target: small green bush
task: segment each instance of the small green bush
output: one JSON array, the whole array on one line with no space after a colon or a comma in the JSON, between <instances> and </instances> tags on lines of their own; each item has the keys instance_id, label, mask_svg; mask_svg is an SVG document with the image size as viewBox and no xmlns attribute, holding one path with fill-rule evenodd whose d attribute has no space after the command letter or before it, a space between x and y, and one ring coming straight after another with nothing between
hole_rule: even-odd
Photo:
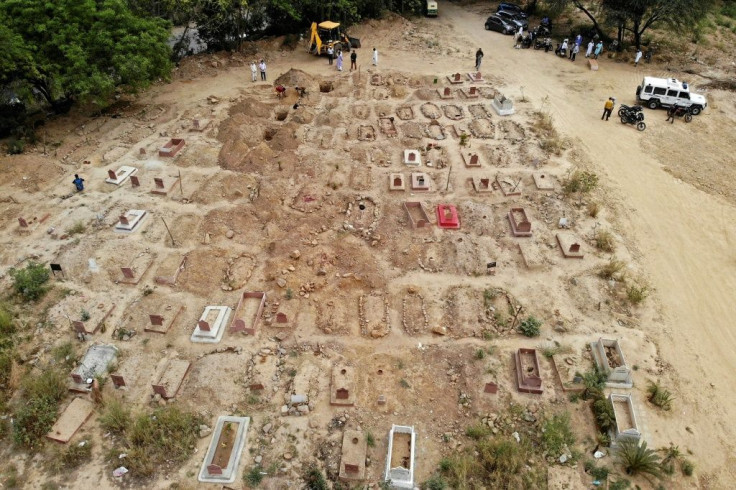
<instances>
[{"instance_id":1,"label":"small green bush","mask_svg":"<svg viewBox=\"0 0 736 490\"><path fill-rule=\"evenodd\" d=\"M575 437L570 425L570 417L569 413L565 412L564 413L556 414L544 421L542 429L542 439L545 450L550 454L554 456L560 456L565 450L565 448L570 448L575 442Z\"/></svg>"},{"instance_id":2,"label":"small green bush","mask_svg":"<svg viewBox=\"0 0 736 490\"><path fill-rule=\"evenodd\" d=\"M466 435L472 439L478 440L481 439L489 434L489 429L485 426L481 424L470 426L466 428Z\"/></svg>"},{"instance_id":3,"label":"small green bush","mask_svg":"<svg viewBox=\"0 0 736 490\"><path fill-rule=\"evenodd\" d=\"M446 481L442 477L438 475L434 475L425 482L422 486L422 490L445 490L448 486Z\"/></svg>"},{"instance_id":4,"label":"small green bush","mask_svg":"<svg viewBox=\"0 0 736 490\"><path fill-rule=\"evenodd\" d=\"M29 301L34 301L42 297L47 290L45 283L50 279L50 272L44 265L35 262L31 262L23 269L10 268L9 273L13 281L13 287L17 294L21 295L25 299Z\"/></svg>"},{"instance_id":5,"label":"small green bush","mask_svg":"<svg viewBox=\"0 0 736 490\"><path fill-rule=\"evenodd\" d=\"M40 443L51 428L57 417L57 413L58 403L52 400L43 398L35 398L27 401L16 411L13 429L14 441L17 445L32 449Z\"/></svg>"},{"instance_id":6,"label":"small green bush","mask_svg":"<svg viewBox=\"0 0 736 490\"><path fill-rule=\"evenodd\" d=\"M640 286L635 284L631 284L627 289L627 297L629 301L632 305L637 305L641 303L648 297L649 293L649 289L647 285Z\"/></svg>"},{"instance_id":7,"label":"small green bush","mask_svg":"<svg viewBox=\"0 0 736 490\"><path fill-rule=\"evenodd\" d=\"M648 400L656 406L661 408L667 412L671 409L673 398L671 392L664 388L658 383L650 382L647 389L649 395Z\"/></svg>"},{"instance_id":8,"label":"small green bush","mask_svg":"<svg viewBox=\"0 0 736 490\"><path fill-rule=\"evenodd\" d=\"M529 316L529 317L521 321L519 327L519 331L524 335L528 337L534 337L540 335L540 329L542 322L533 316Z\"/></svg>"},{"instance_id":9,"label":"small green bush","mask_svg":"<svg viewBox=\"0 0 736 490\"><path fill-rule=\"evenodd\" d=\"M624 268L626 264L622 261L618 260L613 256L609 261L609 262L601 267L598 272L598 276L604 280L617 279L621 279L620 273Z\"/></svg>"},{"instance_id":10,"label":"small green bush","mask_svg":"<svg viewBox=\"0 0 736 490\"><path fill-rule=\"evenodd\" d=\"M563 191L567 194L579 193L580 194L585 194L590 192L596 188L598 184L598 176L594 173L586 171L578 171L580 170L574 172L566 179L562 182Z\"/></svg>"},{"instance_id":11,"label":"small green bush","mask_svg":"<svg viewBox=\"0 0 736 490\"><path fill-rule=\"evenodd\" d=\"M375 445L375 439L373 434L370 431L365 434L366 445L369 447L374 447Z\"/></svg>"},{"instance_id":12,"label":"small green bush","mask_svg":"<svg viewBox=\"0 0 736 490\"><path fill-rule=\"evenodd\" d=\"M106 402L104 411L102 413L99 420L102 428L106 431L120 436L128 430L132 422L132 416L129 409L120 401L114 398Z\"/></svg>"},{"instance_id":13,"label":"small green bush","mask_svg":"<svg viewBox=\"0 0 736 490\"><path fill-rule=\"evenodd\" d=\"M605 252L612 253L615 249L615 243L613 234L606 230L602 230L597 232L595 238L595 244L596 248Z\"/></svg>"},{"instance_id":14,"label":"small green bush","mask_svg":"<svg viewBox=\"0 0 736 490\"><path fill-rule=\"evenodd\" d=\"M244 473L243 477L244 481L250 488L254 488L259 486L263 479L262 470L261 465L257 465L252 467L249 471Z\"/></svg>"},{"instance_id":15,"label":"small green bush","mask_svg":"<svg viewBox=\"0 0 736 490\"><path fill-rule=\"evenodd\" d=\"M690 461L686 459L683 459L681 463L681 470L683 474L683 475L688 476L688 477L693 475L694 469L694 464Z\"/></svg>"},{"instance_id":16,"label":"small green bush","mask_svg":"<svg viewBox=\"0 0 736 490\"><path fill-rule=\"evenodd\" d=\"M308 490L329 490L329 487L325 478L322 472L315 466L311 466L308 470L305 476L305 485Z\"/></svg>"}]
</instances>

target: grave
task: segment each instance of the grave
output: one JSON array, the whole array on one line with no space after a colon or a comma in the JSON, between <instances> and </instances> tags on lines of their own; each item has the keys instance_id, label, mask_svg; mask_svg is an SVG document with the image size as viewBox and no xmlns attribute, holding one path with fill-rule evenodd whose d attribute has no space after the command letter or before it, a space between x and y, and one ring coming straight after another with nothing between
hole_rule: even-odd
<instances>
[{"instance_id":1,"label":"grave","mask_svg":"<svg viewBox=\"0 0 736 490\"><path fill-rule=\"evenodd\" d=\"M594 71L598 71L598 66L597 60L590 58L589 57L588 62L590 70Z\"/></svg>"},{"instance_id":2,"label":"grave","mask_svg":"<svg viewBox=\"0 0 736 490\"><path fill-rule=\"evenodd\" d=\"M514 109L512 100L507 98L501 93L497 93L491 103L491 106L498 115L503 116L514 114L515 110Z\"/></svg>"},{"instance_id":3,"label":"grave","mask_svg":"<svg viewBox=\"0 0 736 490\"><path fill-rule=\"evenodd\" d=\"M159 157L173 157L184 147L185 143L184 139L173 138L168 141L164 146L159 149Z\"/></svg>"},{"instance_id":4,"label":"grave","mask_svg":"<svg viewBox=\"0 0 736 490\"><path fill-rule=\"evenodd\" d=\"M243 292L239 301L235 309L232 322L230 326L231 333L240 332L249 335L255 335L257 326L262 314L266 299L266 292Z\"/></svg>"},{"instance_id":5,"label":"grave","mask_svg":"<svg viewBox=\"0 0 736 490\"><path fill-rule=\"evenodd\" d=\"M474 99L479 97L480 93L480 92L476 86L471 86L470 85L469 90L461 89L462 94L468 99Z\"/></svg>"},{"instance_id":6,"label":"grave","mask_svg":"<svg viewBox=\"0 0 736 490\"><path fill-rule=\"evenodd\" d=\"M116 185L120 185L127 179L139 170L135 167L129 166L122 166L116 171L108 170L108 177L105 182Z\"/></svg>"},{"instance_id":7,"label":"grave","mask_svg":"<svg viewBox=\"0 0 736 490\"><path fill-rule=\"evenodd\" d=\"M563 390L567 392L582 392L585 388L581 373L586 371L589 367L586 363L582 362L578 356L570 354L553 354L552 359L554 367Z\"/></svg>"},{"instance_id":8,"label":"grave","mask_svg":"<svg viewBox=\"0 0 736 490\"><path fill-rule=\"evenodd\" d=\"M429 191L431 186L431 181L429 175L425 173L421 172L411 172L411 189L415 191Z\"/></svg>"},{"instance_id":9,"label":"grave","mask_svg":"<svg viewBox=\"0 0 736 490\"><path fill-rule=\"evenodd\" d=\"M189 361L178 359L170 359L166 365L163 372L156 383L152 385L153 392L160 395L163 399L170 399L175 397L191 366Z\"/></svg>"},{"instance_id":10,"label":"grave","mask_svg":"<svg viewBox=\"0 0 736 490\"><path fill-rule=\"evenodd\" d=\"M471 73L467 73L468 78L471 82L472 83L480 83L485 81L483 77L482 76L481 72L469 72Z\"/></svg>"},{"instance_id":11,"label":"grave","mask_svg":"<svg viewBox=\"0 0 736 490\"><path fill-rule=\"evenodd\" d=\"M516 379L518 391L524 393L540 394L543 392L542 385L541 373L536 349L520 348L514 353L514 359L516 371Z\"/></svg>"},{"instance_id":12,"label":"grave","mask_svg":"<svg viewBox=\"0 0 736 490\"><path fill-rule=\"evenodd\" d=\"M212 437L198 476L198 481L206 483L229 484L235 481L242 454L246 444L246 437L250 422L250 417L219 416Z\"/></svg>"},{"instance_id":13,"label":"grave","mask_svg":"<svg viewBox=\"0 0 736 490\"><path fill-rule=\"evenodd\" d=\"M394 117L380 117L379 120L379 125L381 132L382 132L389 137L397 137L397 132L396 128L394 124Z\"/></svg>"},{"instance_id":14,"label":"grave","mask_svg":"<svg viewBox=\"0 0 736 490\"><path fill-rule=\"evenodd\" d=\"M627 394L612 393L607 397L613 408L615 419L615 423L613 427L609 432L610 440L610 446L615 449L619 442L626 439L638 442L642 436L634 409L632 395Z\"/></svg>"},{"instance_id":15,"label":"grave","mask_svg":"<svg viewBox=\"0 0 736 490\"><path fill-rule=\"evenodd\" d=\"M28 220L22 217L18 217L18 221L19 225L16 231L22 234L27 234L29 233L38 227L38 225L44 223L51 215L47 213L39 220L35 215L32 219Z\"/></svg>"},{"instance_id":16,"label":"grave","mask_svg":"<svg viewBox=\"0 0 736 490\"><path fill-rule=\"evenodd\" d=\"M130 356L125 358L110 375L113 386L117 389L124 388L128 389L136 385L139 379L148 379L156 365L145 361L139 356Z\"/></svg>"},{"instance_id":17,"label":"grave","mask_svg":"<svg viewBox=\"0 0 736 490\"><path fill-rule=\"evenodd\" d=\"M343 436L339 475L340 480L358 481L365 479L365 464L367 452L367 444L365 436L361 431L351 430L345 430Z\"/></svg>"},{"instance_id":18,"label":"grave","mask_svg":"<svg viewBox=\"0 0 736 490\"><path fill-rule=\"evenodd\" d=\"M150 324L144 327L144 331L165 334L176 321L184 306L178 306L172 313L165 316L160 314L149 314L149 320Z\"/></svg>"},{"instance_id":19,"label":"grave","mask_svg":"<svg viewBox=\"0 0 736 490\"><path fill-rule=\"evenodd\" d=\"M355 368L347 365L339 364L332 368L331 380L330 405L354 406L356 398L356 375Z\"/></svg>"},{"instance_id":20,"label":"grave","mask_svg":"<svg viewBox=\"0 0 736 490\"><path fill-rule=\"evenodd\" d=\"M425 133L427 137L437 140L442 140L446 139L446 136L444 128L437 120L433 119L425 128Z\"/></svg>"},{"instance_id":21,"label":"grave","mask_svg":"<svg viewBox=\"0 0 736 490\"><path fill-rule=\"evenodd\" d=\"M464 163L467 168L480 168L481 166L478 154L476 153L471 153L469 151L466 155L463 151L462 156Z\"/></svg>"},{"instance_id":22,"label":"grave","mask_svg":"<svg viewBox=\"0 0 736 490\"><path fill-rule=\"evenodd\" d=\"M91 392L90 385L95 378L99 376L105 376L108 372L108 366L116 360L118 349L112 345L106 345L96 344L89 347L80 363L71 373L72 381L70 385L70 390L75 392L86 393Z\"/></svg>"},{"instance_id":23,"label":"grave","mask_svg":"<svg viewBox=\"0 0 736 490\"><path fill-rule=\"evenodd\" d=\"M460 84L464 83L461 77L461 73L455 73L455 74L447 76L448 81L452 84Z\"/></svg>"},{"instance_id":24,"label":"grave","mask_svg":"<svg viewBox=\"0 0 736 490\"><path fill-rule=\"evenodd\" d=\"M118 278L118 282L135 285L139 283L154 261L154 256L144 252L139 254L125 267L121 267L122 277Z\"/></svg>"},{"instance_id":25,"label":"grave","mask_svg":"<svg viewBox=\"0 0 736 490\"><path fill-rule=\"evenodd\" d=\"M77 431L86 421L94 411L94 405L91 401L79 397L75 397L62 413L58 420L54 424L49 432L46 436L49 439L62 443L67 443Z\"/></svg>"},{"instance_id":26,"label":"grave","mask_svg":"<svg viewBox=\"0 0 736 490\"><path fill-rule=\"evenodd\" d=\"M631 389L633 386L632 371L627 364L618 340L599 338L599 340L590 344L591 350L596 364L599 370L607 376L606 387L619 388Z\"/></svg>"},{"instance_id":27,"label":"grave","mask_svg":"<svg viewBox=\"0 0 736 490\"><path fill-rule=\"evenodd\" d=\"M375 130L373 126L369 125L362 125L358 127L358 140L363 141L373 141L376 139Z\"/></svg>"},{"instance_id":28,"label":"grave","mask_svg":"<svg viewBox=\"0 0 736 490\"><path fill-rule=\"evenodd\" d=\"M420 202L414 202L408 201L404 202L403 206L407 213L411 225L413 229L424 228L429 228L431 224L429 217L424 208Z\"/></svg>"},{"instance_id":29,"label":"grave","mask_svg":"<svg viewBox=\"0 0 736 490\"><path fill-rule=\"evenodd\" d=\"M150 192L151 194L162 195L166 196L175 189L180 179L178 175L174 176L154 177L154 187Z\"/></svg>"},{"instance_id":30,"label":"grave","mask_svg":"<svg viewBox=\"0 0 736 490\"><path fill-rule=\"evenodd\" d=\"M87 312L89 318L72 321L72 327L77 334L89 335L96 333L100 327L104 324L105 320L110 316L116 305L112 304L108 309L106 304L102 303L91 303L86 307L82 307L81 310Z\"/></svg>"},{"instance_id":31,"label":"grave","mask_svg":"<svg viewBox=\"0 0 736 490\"><path fill-rule=\"evenodd\" d=\"M389 433L387 455L384 475L383 480L389 484L390 488L407 489L414 489L414 463L416 435L413 426L401 426L392 424L392 427Z\"/></svg>"},{"instance_id":32,"label":"grave","mask_svg":"<svg viewBox=\"0 0 736 490\"><path fill-rule=\"evenodd\" d=\"M484 393L491 394L496 394L498 391L498 387L497 383L493 382L489 382L484 384Z\"/></svg>"},{"instance_id":33,"label":"grave","mask_svg":"<svg viewBox=\"0 0 736 490\"><path fill-rule=\"evenodd\" d=\"M493 191L492 180L487 177L473 177L468 180L471 180L474 190L479 193L484 192L489 192L489 193Z\"/></svg>"},{"instance_id":34,"label":"grave","mask_svg":"<svg viewBox=\"0 0 736 490\"><path fill-rule=\"evenodd\" d=\"M554 183L552 177L545 173L541 172L536 172L532 174L535 185L538 190L554 190Z\"/></svg>"},{"instance_id":35,"label":"grave","mask_svg":"<svg viewBox=\"0 0 736 490\"><path fill-rule=\"evenodd\" d=\"M518 242L517 245L524 264L529 270L536 270L542 268L544 264L543 257L538 248L532 243L524 242Z\"/></svg>"},{"instance_id":36,"label":"grave","mask_svg":"<svg viewBox=\"0 0 736 490\"><path fill-rule=\"evenodd\" d=\"M210 124L212 122L208 119L193 119L192 121L192 125L189 130L192 131L196 132L200 132L204 131Z\"/></svg>"},{"instance_id":37,"label":"grave","mask_svg":"<svg viewBox=\"0 0 736 490\"><path fill-rule=\"evenodd\" d=\"M119 221L115 226L115 231L128 232L134 232L147 214L147 211L143 210L131 209L119 217Z\"/></svg>"},{"instance_id":38,"label":"grave","mask_svg":"<svg viewBox=\"0 0 736 490\"><path fill-rule=\"evenodd\" d=\"M502 192L505 197L514 196L520 196L522 193L521 177L517 182L512 181L511 177L502 176L499 174L497 174L495 180L494 187Z\"/></svg>"},{"instance_id":39,"label":"grave","mask_svg":"<svg viewBox=\"0 0 736 490\"><path fill-rule=\"evenodd\" d=\"M575 258L582 259L584 255L581 249L581 245L572 235L560 233L556 233L556 239L564 257L567 258Z\"/></svg>"},{"instance_id":40,"label":"grave","mask_svg":"<svg viewBox=\"0 0 736 490\"><path fill-rule=\"evenodd\" d=\"M391 173L389 176L389 191L405 191L405 180L403 174L397 173Z\"/></svg>"},{"instance_id":41,"label":"grave","mask_svg":"<svg viewBox=\"0 0 736 490\"><path fill-rule=\"evenodd\" d=\"M403 163L407 165L414 166L421 166L421 155L419 150L406 150L405 148L403 155Z\"/></svg>"},{"instance_id":42,"label":"grave","mask_svg":"<svg viewBox=\"0 0 736 490\"><path fill-rule=\"evenodd\" d=\"M460 222L456 206L448 204L439 204L436 209L437 220L439 228L448 229L460 229Z\"/></svg>"},{"instance_id":43,"label":"grave","mask_svg":"<svg viewBox=\"0 0 736 490\"><path fill-rule=\"evenodd\" d=\"M532 236L531 223L528 218L524 209L520 207L512 208L511 209L508 214L508 219L511 227L512 235L516 237L528 237Z\"/></svg>"},{"instance_id":44,"label":"grave","mask_svg":"<svg viewBox=\"0 0 736 490\"><path fill-rule=\"evenodd\" d=\"M175 285L179 275L184 269L188 257L185 255L174 254L167 257L160 265L154 277L154 281L156 284L167 285Z\"/></svg>"},{"instance_id":45,"label":"grave","mask_svg":"<svg viewBox=\"0 0 736 490\"><path fill-rule=\"evenodd\" d=\"M451 99L454 97L453 95L450 87L443 87L445 88L441 90L439 89L438 88L437 93L441 99Z\"/></svg>"},{"instance_id":46,"label":"grave","mask_svg":"<svg viewBox=\"0 0 736 490\"><path fill-rule=\"evenodd\" d=\"M444 114L448 119L453 120L460 120L464 118L464 111L462 107L457 105L443 105L442 108Z\"/></svg>"},{"instance_id":47,"label":"grave","mask_svg":"<svg viewBox=\"0 0 736 490\"><path fill-rule=\"evenodd\" d=\"M197 343L218 343L222 338L227 321L232 311L231 307L225 306L206 306L190 338L191 341Z\"/></svg>"},{"instance_id":48,"label":"grave","mask_svg":"<svg viewBox=\"0 0 736 490\"><path fill-rule=\"evenodd\" d=\"M383 84L382 76L379 74L373 74L371 77L371 84L375 86L379 86Z\"/></svg>"},{"instance_id":49,"label":"grave","mask_svg":"<svg viewBox=\"0 0 736 490\"><path fill-rule=\"evenodd\" d=\"M396 110L397 117L399 117L399 119L406 120L410 120L414 118L413 110L411 106L399 106Z\"/></svg>"}]
</instances>

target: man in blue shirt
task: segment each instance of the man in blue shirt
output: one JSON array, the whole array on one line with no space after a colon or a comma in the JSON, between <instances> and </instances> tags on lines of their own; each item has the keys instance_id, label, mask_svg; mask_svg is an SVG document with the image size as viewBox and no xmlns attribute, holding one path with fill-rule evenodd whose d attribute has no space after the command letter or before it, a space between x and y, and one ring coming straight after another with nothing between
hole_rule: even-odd
<instances>
[{"instance_id":1,"label":"man in blue shirt","mask_svg":"<svg viewBox=\"0 0 736 490\"><path fill-rule=\"evenodd\" d=\"M84 190L84 179L83 179L77 174L75 174L75 179L73 180L73 184L75 184L76 188L77 191L80 192Z\"/></svg>"}]
</instances>

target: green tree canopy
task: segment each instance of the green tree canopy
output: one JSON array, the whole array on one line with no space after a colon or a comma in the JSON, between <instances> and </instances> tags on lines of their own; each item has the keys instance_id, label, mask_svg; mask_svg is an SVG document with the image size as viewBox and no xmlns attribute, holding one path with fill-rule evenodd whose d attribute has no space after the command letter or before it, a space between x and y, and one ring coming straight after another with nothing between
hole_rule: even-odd
<instances>
[{"instance_id":1,"label":"green tree canopy","mask_svg":"<svg viewBox=\"0 0 736 490\"><path fill-rule=\"evenodd\" d=\"M169 36L169 23L161 19L141 17L131 12L124 0L0 0L0 47L4 55L0 61L0 84L6 87L11 86L22 97L30 97L32 89L44 97L57 112L63 112L75 100L97 100L109 97L117 86L124 86L134 90L145 86L155 79L168 76L171 69L170 50L166 43Z\"/></svg>"}]
</instances>

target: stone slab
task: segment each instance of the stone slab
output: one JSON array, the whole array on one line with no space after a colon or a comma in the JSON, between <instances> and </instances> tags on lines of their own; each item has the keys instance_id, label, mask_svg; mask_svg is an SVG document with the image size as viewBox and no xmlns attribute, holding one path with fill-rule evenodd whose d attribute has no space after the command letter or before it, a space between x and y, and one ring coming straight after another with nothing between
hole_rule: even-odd
<instances>
[{"instance_id":1,"label":"stone slab","mask_svg":"<svg viewBox=\"0 0 736 490\"><path fill-rule=\"evenodd\" d=\"M129 166L122 166L115 172L116 178L109 177L104 181L107 183L113 184L118 186L125 182L131 175L135 174L139 170L135 167Z\"/></svg>"},{"instance_id":2,"label":"stone slab","mask_svg":"<svg viewBox=\"0 0 736 490\"><path fill-rule=\"evenodd\" d=\"M143 221L147 214L145 210L131 209L126 212L124 216L127 220L127 224L120 221L116 224L115 229L116 231L125 232L132 232L136 230Z\"/></svg>"},{"instance_id":3,"label":"stone slab","mask_svg":"<svg viewBox=\"0 0 736 490\"><path fill-rule=\"evenodd\" d=\"M421 153L417 150L405 149L403 153L403 163L410 166L421 166ZM410 155L414 154L414 159L412 160Z\"/></svg>"},{"instance_id":4,"label":"stone slab","mask_svg":"<svg viewBox=\"0 0 736 490\"><path fill-rule=\"evenodd\" d=\"M571 235L562 233L556 233L556 239L564 257L567 258L573 258L582 259L584 255L582 248L581 242ZM577 244L579 247L577 251L572 247Z\"/></svg>"},{"instance_id":5,"label":"stone slab","mask_svg":"<svg viewBox=\"0 0 736 490\"><path fill-rule=\"evenodd\" d=\"M536 172L532 174L535 185L538 190L554 190L554 181L552 177L548 174L543 172Z\"/></svg>"},{"instance_id":6,"label":"stone slab","mask_svg":"<svg viewBox=\"0 0 736 490\"><path fill-rule=\"evenodd\" d=\"M332 368L331 378L330 405L354 406L356 399L356 375L355 368L342 364L338 364Z\"/></svg>"},{"instance_id":7,"label":"stone slab","mask_svg":"<svg viewBox=\"0 0 736 490\"><path fill-rule=\"evenodd\" d=\"M343 436L339 475L340 480L357 481L365 479L365 465L367 450L367 443L363 433L355 430L345 430Z\"/></svg>"},{"instance_id":8,"label":"stone slab","mask_svg":"<svg viewBox=\"0 0 736 490\"><path fill-rule=\"evenodd\" d=\"M178 359L171 359L167 364L157 383L152 385L153 391L161 396L165 399L169 399L175 397L191 366L189 361Z\"/></svg>"},{"instance_id":9,"label":"stone slab","mask_svg":"<svg viewBox=\"0 0 736 490\"><path fill-rule=\"evenodd\" d=\"M94 410L94 404L90 401L80 397L76 397L66 408L59 418L54 424L46 437L52 440L63 443L67 443L92 414Z\"/></svg>"},{"instance_id":10,"label":"stone slab","mask_svg":"<svg viewBox=\"0 0 736 490\"><path fill-rule=\"evenodd\" d=\"M250 417L219 416L215 428L198 476L198 481L205 483L230 484L235 482L242 454L246 444L247 433L250 422ZM214 460L218 448L218 444L224 428L229 424L237 424L237 429L229 458L226 466L217 468L217 464L213 467Z\"/></svg>"},{"instance_id":11,"label":"stone slab","mask_svg":"<svg viewBox=\"0 0 736 490\"><path fill-rule=\"evenodd\" d=\"M205 321L209 322L210 330L201 329L199 322L196 327L190 338L191 341L197 343L217 343L221 341L226 325L232 311L231 307L223 306L207 306L200 317L200 322Z\"/></svg>"},{"instance_id":12,"label":"stone slab","mask_svg":"<svg viewBox=\"0 0 736 490\"><path fill-rule=\"evenodd\" d=\"M95 344L89 347L79 365L72 371L71 376L72 379L70 387L71 391L86 393L91 391L90 386L91 380L99 376L105 376L108 372L108 366L117 358L118 349L112 345Z\"/></svg>"}]
</instances>

